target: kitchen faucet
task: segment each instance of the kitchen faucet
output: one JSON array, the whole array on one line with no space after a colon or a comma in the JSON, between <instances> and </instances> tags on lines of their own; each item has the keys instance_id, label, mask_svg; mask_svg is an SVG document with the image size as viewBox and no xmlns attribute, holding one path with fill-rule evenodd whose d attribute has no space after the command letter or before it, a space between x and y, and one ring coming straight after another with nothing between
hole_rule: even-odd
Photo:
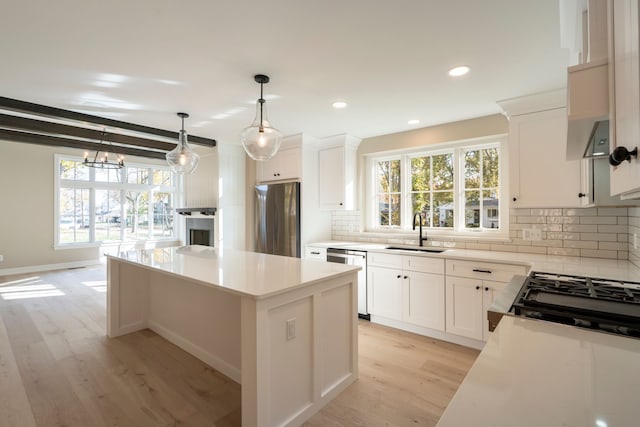
<instances>
[{"instance_id":1,"label":"kitchen faucet","mask_svg":"<svg viewBox=\"0 0 640 427\"><path fill-rule=\"evenodd\" d=\"M416 216L418 220L419 230L419 246L423 246L423 241L424 241L428 240L427 236L423 237L422 218L422 213L417 211L414 215L413 220L413 230L417 229L416 228Z\"/></svg>"}]
</instances>

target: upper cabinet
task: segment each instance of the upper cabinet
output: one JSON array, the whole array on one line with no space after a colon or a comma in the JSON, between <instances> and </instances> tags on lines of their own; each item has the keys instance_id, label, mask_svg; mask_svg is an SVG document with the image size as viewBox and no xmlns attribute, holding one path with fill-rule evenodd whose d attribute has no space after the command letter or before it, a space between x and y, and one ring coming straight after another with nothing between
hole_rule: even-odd
<instances>
[{"instance_id":1,"label":"upper cabinet","mask_svg":"<svg viewBox=\"0 0 640 427\"><path fill-rule=\"evenodd\" d=\"M341 135L320 140L321 147L318 152L319 164L319 174L318 178L319 188L319 208L327 210L353 210L356 206L356 151L361 139L346 135Z\"/></svg>"},{"instance_id":2,"label":"upper cabinet","mask_svg":"<svg viewBox=\"0 0 640 427\"><path fill-rule=\"evenodd\" d=\"M291 143L287 144L286 137L281 147L274 157L267 161L256 162L256 178L257 182L264 182L290 180L301 180L301 164L302 160L301 147L299 143Z\"/></svg>"},{"instance_id":3,"label":"upper cabinet","mask_svg":"<svg viewBox=\"0 0 640 427\"><path fill-rule=\"evenodd\" d=\"M640 144L640 74L639 41L639 13L637 0L616 0L610 2L610 46L609 75L613 77L611 81L611 96L610 103L612 107L610 117L611 150L617 147L624 147L631 151ZM621 199L630 198L640 198L640 160L636 157L632 157L629 162L625 161L619 165L611 168L611 180L610 187L612 195L620 195Z\"/></svg>"},{"instance_id":4,"label":"upper cabinet","mask_svg":"<svg viewBox=\"0 0 640 427\"><path fill-rule=\"evenodd\" d=\"M589 190L583 176L583 164L581 160L566 160L567 119L566 106L566 92L561 90L501 101L498 103L509 120L509 190L511 206L516 208L549 207L580 207L587 204Z\"/></svg>"}]
</instances>

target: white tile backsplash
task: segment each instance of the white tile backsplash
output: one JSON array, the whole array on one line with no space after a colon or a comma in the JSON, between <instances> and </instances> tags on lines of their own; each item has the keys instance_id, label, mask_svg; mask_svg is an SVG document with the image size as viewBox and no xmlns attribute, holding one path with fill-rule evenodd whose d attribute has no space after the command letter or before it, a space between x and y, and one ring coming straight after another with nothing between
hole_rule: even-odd
<instances>
[{"instance_id":1,"label":"white tile backsplash","mask_svg":"<svg viewBox=\"0 0 640 427\"><path fill-rule=\"evenodd\" d=\"M447 246L463 249L531 253L565 256L578 256L617 259L628 259L640 268L640 207L612 208L539 208L533 209L519 208L510 210L510 241L490 241L450 237L442 238L430 236L426 245L443 246L445 241ZM362 232L363 223L361 211L334 211L332 217L332 239L365 242L380 242L411 245L417 243L417 232L397 233L399 234ZM522 229L536 228L542 230L542 240L523 240ZM637 247L633 248L635 232Z\"/></svg>"}]
</instances>

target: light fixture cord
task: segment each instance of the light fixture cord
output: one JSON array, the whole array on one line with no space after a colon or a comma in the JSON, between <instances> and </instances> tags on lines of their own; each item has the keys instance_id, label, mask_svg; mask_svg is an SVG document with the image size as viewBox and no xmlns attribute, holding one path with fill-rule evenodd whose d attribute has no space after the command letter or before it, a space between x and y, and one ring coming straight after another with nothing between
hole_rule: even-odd
<instances>
[{"instance_id":1,"label":"light fixture cord","mask_svg":"<svg viewBox=\"0 0 640 427\"><path fill-rule=\"evenodd\" d=\"M264 83L260 82L261 88L260 99L258 100L260 104L260 119L259 132L262 133L264 132L263 123L263 105L265 101L263 97L263 85Z\"/></svg>"}]
</instances>

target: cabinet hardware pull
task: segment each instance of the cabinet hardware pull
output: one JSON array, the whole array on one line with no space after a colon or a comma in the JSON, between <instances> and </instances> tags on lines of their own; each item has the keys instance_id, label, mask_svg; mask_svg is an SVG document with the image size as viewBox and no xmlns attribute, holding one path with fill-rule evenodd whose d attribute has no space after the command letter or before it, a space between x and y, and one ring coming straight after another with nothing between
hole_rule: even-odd
<instances>
[{"instance_id":1,"label":"cabinet hardware pull","mask_svg":"<svg viewBox=\"0 0 640 427\"><path fill-rule=\"evenodd\" d=\"M401 275L397 275L397 278L401 278Z\"/></svg>"},{"instance_id":2,"label":"cabinet hardware pull","mask_svg":"<svg viewBox=\"0 0 640 427\"><path fill-rule=\"evenodd\" d=\"M478 290L480 289L480 286L476 286L475 289Z\"/></svg>"},{"instance_id":3,"label":"cabinet hardware pull","mask_svg":"<svg viewBox=\"0 0 640 427\"><path fill-rule=\"evenodd\" d=\"M587 194L580 192L582 193L578 193L578 197L581 198L585 197L586 195Z\"/></svg>"},{"instance_id":4,"label":"cabinet hardware pull","mask_svg":"<svg viewBox=\"0 0 640 427\"><path fill-rule=\"evenodd\" d=\"M314 255L320 255L320 252L314 251L309 252Z\"/></svg>"},{"instance_id":5,"label":"cabinet hardware pull","mask_svg":"<svg viewBox=\"0 0 640 427\"><path fill-rule=\"evenodd\" d=\"M514 196L512 200L514 201L512 202L515 202L517 201L517 198L515 197Z\"/></svg>"},{"instance_id":6,"label":"cabinet hardware pull","mask_svg":"<svg viewBox=\"0 0 640 427\"><path fill-rule=\"evenodd\" d=\"M485 291L489 291L489 287L485 287Z\"/></svg>"},{"instance_id":7,"label":"cabinet hardware pull","mask_svg":"<svg viewBox=\"0 0 640 427\"><path fill-rule=\"evenodd\" d=\"M407 276L402 277L405 279L406 279L409 277Z\"/></svg>"},{"instance_id":8,"label":"cabinet hardware pull","mask_svg":"<svg viewBox=\"0 0 640 427\"><path fill-rule=\"evenodd\" d=\"M491 274L492 272L491 270L483 269L474 268L472 271L475 272Z\"/></svg>"}]
</instances>

